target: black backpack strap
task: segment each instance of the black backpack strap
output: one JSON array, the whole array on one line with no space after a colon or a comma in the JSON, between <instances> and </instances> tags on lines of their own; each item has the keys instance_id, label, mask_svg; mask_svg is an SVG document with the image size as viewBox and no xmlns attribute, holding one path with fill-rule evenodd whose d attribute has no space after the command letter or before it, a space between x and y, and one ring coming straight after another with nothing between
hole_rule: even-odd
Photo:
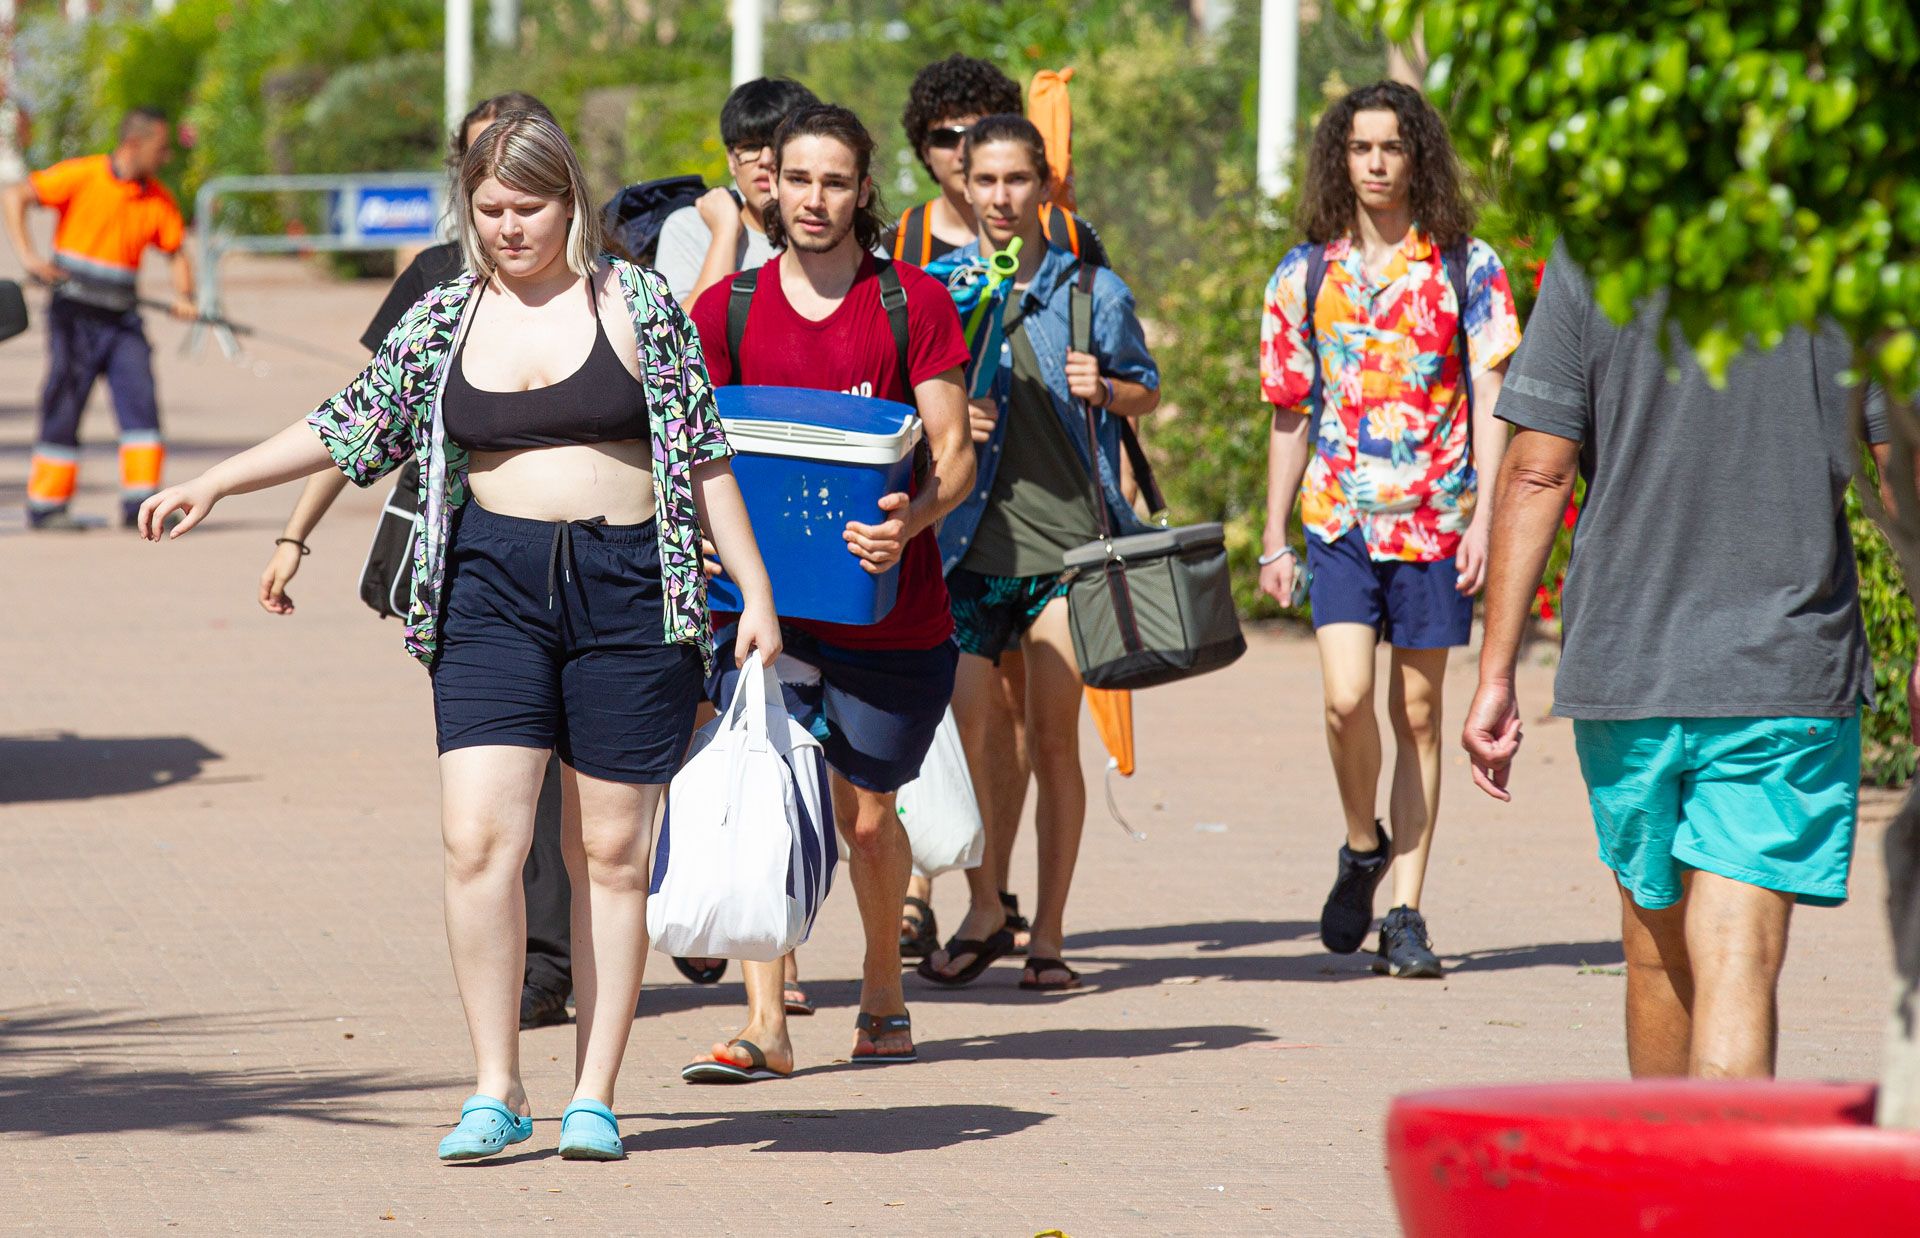
<instances>
[{"instance_id":1,"label":"black backpack strap","mask_svg":"<svg viewBox=\"0 0 1920 1238\"><path fill-rule=\"evenodd\" d=\"M875 257L876 273L879 282L881 303L886 311L896 350L897 372L905 394L905 402L917 405L910 369L910 327L907 296L893 261L883 258Z\"/></svg>"},{"instance_id":2,"label":"black backpack strap","mask_svg":"<svg viewBox=\"0 0 1920 1238\"><path fill-rule=\"evenodd\" d=\"M1471 238L1464 236L1442 251L1443 264L1456 297L1457 318L1456 345L1458 349L1468 417L1468 442L1472 441L1472 416L1474 409L1473 382L1469 346L1469 337L1464 325L1466 319L1468 291L1467 268Z\"/></svg>"},{"instance_id":3,"label":"black backpack strap","mask_svg":"<svg viewBox=\"0 0 1920 1238\"><path fill-rule=\"evenodd\" d=\"M727 315L727 339L730 369L729 385L741 385L743 367L741 350L751 304L757 285L759 268L737 272L730 288Z\"/></svg>"},{"instance_id":4,"label":"black backpack strap","mask_svg":"<svg viewBox=\"0 0 1920 1238\"><path fill-rule=\"evenodd\" d=\"M1324 380L1321 362L1318 356L1318 346L1314 315L1318 296L1324 283L1327 267L1327 245L1323 242L1314 242L1308 247L1305 298L1306 327L1310 346L1314 353L1313 376L1308 398L1309 412L1309 431L1308 440L1310 451L1317 451L1318 433L1324 398Z\"/></svg>"},{"instance_id":5,"label":"black backpack strap","mask_svg":"<svg viewBox=\"0 0 1920 1238\"><path fill-rule=\"evenodd\" d=\"M1092 294L1097 268L1087 263L1077 263L1073 271L1069 305L1070 347L1076 352L1091 353Z\"/></svg>"}]
</instances>

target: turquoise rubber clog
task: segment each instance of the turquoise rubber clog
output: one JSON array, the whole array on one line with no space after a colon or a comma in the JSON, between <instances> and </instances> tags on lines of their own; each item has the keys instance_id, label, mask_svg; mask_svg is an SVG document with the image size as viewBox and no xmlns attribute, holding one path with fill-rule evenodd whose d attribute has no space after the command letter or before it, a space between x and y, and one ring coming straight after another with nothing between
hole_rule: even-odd
<instances>
[{"instance_id":1,"label":"turquoise rubber clog","mask_svg":"<svg viewBox=\"0 0 1920 1238\"><path fill-rule=\"evenodd\" d=\"M438 1155L445 1162L472 1160L496 1154L510 1146L530 1139L533 1132L533 1119L515 1114L499 1099L476 1094L463 1103L459 1124L440 1143Z\"/></svg>"},{"instance_id":2,"label":"turquoise rubber clog","mask_svg":"<svg viewBox=\"0 0 1920 1238\"><path fill-rule=\"evenodd\" d=\"M604 1161L624 1159L626 1155L615 1116L608 1107L592 1100L576 1100L562 1114L558 1152L563 1159Z\"/></svg>"}]
</instances>

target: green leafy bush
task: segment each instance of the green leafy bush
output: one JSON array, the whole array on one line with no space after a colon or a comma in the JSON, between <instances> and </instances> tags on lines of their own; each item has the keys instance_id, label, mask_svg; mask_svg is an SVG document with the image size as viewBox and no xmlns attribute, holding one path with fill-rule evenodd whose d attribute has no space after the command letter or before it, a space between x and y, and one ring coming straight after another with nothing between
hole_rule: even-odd
<instances>
[{"instance_id":1,"label":"green leafy bush","mask_svg":"<svg viewBox=\"0 0 1920 1238\"><path fill-rule=\"evenodd\" d=\"M1846 496L1848 522L1855 549L1863 614L1874 668L1875 705L1863 715L1863 779L1879 786L1898 786L1913 778L1917 754L1909 736L1909 711L1905 689L1915 661L1917 636L1912 602L1904 585L1896 555L1878 526L1864 512L1854 488Z\"/></svg>"}]
</instances>

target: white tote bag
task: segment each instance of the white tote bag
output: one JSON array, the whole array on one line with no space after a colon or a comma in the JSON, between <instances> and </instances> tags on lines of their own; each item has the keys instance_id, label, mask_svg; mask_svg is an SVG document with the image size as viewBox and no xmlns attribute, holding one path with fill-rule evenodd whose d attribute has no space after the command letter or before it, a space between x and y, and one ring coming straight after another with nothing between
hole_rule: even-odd
<instances>
[{"instance_id":1,"label":"white tote bag","mask_svg":"<svg viewBox=\"0 0 1920 1238\"><path fill-rule=\"evenodd\" d=\"M917 778L900 789L896 805L910 841L916 871L929 877L953 869L977 868L984 854L984 829L958 730L950 708L944 715Z\"/></svg>"},{"instance_id":2,"label":"white tote bag","mask_svg":"<svg viewBox=\"0 0 1920 1238\"><path fill-rule=\"evenodd\" d=\"M743 669L729 706L696 736L690 757L669 785L667 808L656 845L646 920L654 949L671 956L775 961L804 941L829 888L838 850L829 810L827 771L820 743L786 713L778 677L754 652Z\"/></svg>"}]
</instances>

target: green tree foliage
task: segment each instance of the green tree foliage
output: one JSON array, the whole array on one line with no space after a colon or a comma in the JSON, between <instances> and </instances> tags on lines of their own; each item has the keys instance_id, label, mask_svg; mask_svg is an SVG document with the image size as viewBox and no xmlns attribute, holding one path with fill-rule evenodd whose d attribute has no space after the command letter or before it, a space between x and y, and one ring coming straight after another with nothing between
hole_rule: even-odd
<instances>
[{"instance_id":1,"label":"green tree foliage","mask_svg":"<svg viewBox=\"0 0 1920 1238\"><path fill-rule=\"evenodd\" d=\"M1863 778L1879 786L1897 786L1911 779L1916 769L1916 753L1910 739L1906 684L1917 656L1914 612L1904 584L1896 554L1879 527L1864 513L1855 489L1847 493L1847 516L1856 551L1862 605L1874 666L1875 704L1863 717Z\"/></svg>"},{"instance_id":2,"label":"green tree foliage","mask_svg":"<svg viewBox=\"0 0 1920 1238\"><path fill-rule=\"evenodd\" d=\"M1920 139L1912 114L1920 92L1920 17L1902 0L1760 0L1534 3L1505 0L1339 0L1350 14L1404 40L1420 25L1433 59L1429 85L1438 98L1452 98L1455 129L1489 150L1499 144L1511 153L1510 201L1558 222L1571 253L1591 271L1599 304L1617 321L1627 320L1641 296L1670 289L1669 308L1710 372L1718 372L1749 340L1771 348L1788 328L1831 317L1846 327L1882 376L1903 392L1920 384Z\"/></svg>"}]
</instances>

